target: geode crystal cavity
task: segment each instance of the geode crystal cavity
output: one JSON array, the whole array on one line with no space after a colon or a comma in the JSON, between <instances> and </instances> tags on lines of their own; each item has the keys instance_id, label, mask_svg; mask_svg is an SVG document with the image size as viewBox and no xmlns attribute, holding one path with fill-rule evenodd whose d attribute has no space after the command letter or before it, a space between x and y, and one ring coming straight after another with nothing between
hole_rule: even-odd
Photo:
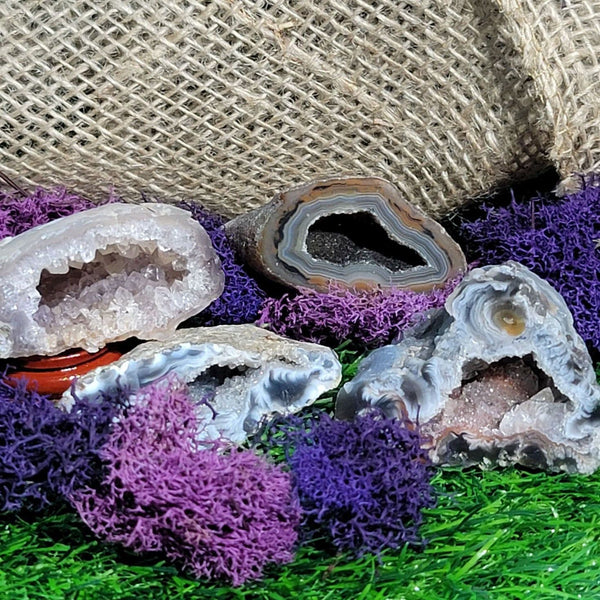
<instances>
[{"instance_id":1,"label":"geode crystal cavity","mask_svg":"<svg viewBox=\"0 0 600 600\"><path fill-rule=\"evenodd\" d=\"M209 439L223 438L237 443L256 432L262 419L273 413L290 414L312 403L324 392L337 386L341 379L341 366L334 352L328 348L316 344L292 341L252 325L224 325L215 327L196 328L179 330L168 340L142 344L112 364L95 370L76 380L74 387L64 394L61 404L68 409L72 405L73 396L90 401L100 401L120 387L132 392L170 373L174 373L187 384L190 392L196 402L200 422L205 426L202 436Z\"/></svg>"},{"instance_id":2,"label":"geode crystal cavity","mask_svg":"<svg viewBox=\"0 0 600 600\"><path fill-rule=\"evenodd\" d=\"M572 317L562 297L546 282L518 263L509 263L477 269L467 275L447 300L445 308L430 314L426 323L409 332L400 343L375 350L362 363L355 378L339 391L335 414L340 418L349 418L371 407L379 407L388 415L419 422L435 463L476 463L519 464L552 470L592 472L600 466L600 393L591 359L581 338L574 330Z\"/></svg>"},{"instance_id":3,"label":"geode crystal cavity","mask_svg":"<svg viewBox=\"0 0 600 600\"><path fill-rule=\"evenodd\" d=\"M199 312L220 295L223 289L224 277L219 260L206 232L186 211L166 204L151 203L139 205L114 203L61 218L0 242L0 358L56 354L68 348L82 348L93 353L108 342L135 336L141 339L161 339L169 336L182 321Z\"/></svg>"},{"instance_id":4,"label":"geode crystal cavity","mask_svg":"<svg viewBox=\"0 0 600 600\"><path fill-rule=\"evenodd\" d=\"M460 248L439 224L404 200L395 186L380 178L336 178L317 181L280 193L268 204L228 222L226 228L238 253L247 264L270 279L288 286L326 291L332 285L360 289L396 287L424 291L440 285L466 269L465 258Z\"/></svg>"}]
</instances>

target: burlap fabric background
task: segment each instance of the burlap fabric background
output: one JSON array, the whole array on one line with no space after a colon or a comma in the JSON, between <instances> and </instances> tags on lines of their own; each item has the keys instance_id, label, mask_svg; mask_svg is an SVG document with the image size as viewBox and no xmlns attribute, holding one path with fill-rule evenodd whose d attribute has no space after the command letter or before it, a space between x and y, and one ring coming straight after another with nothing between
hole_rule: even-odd
<instances>
[{"instance_id":1,"label":"burlap fabric background","mask_svg":"<svg viewBox=\"0 0 600 600\"><path fill-rule=\"evenodd\" d=\"M282 1L112 0L1 0L0 5L0 169L23 184L65 184L92 198L104 197L111 185L127 200L137 201L142 190L165 200L193 198L229 216L267 202L275 191L322 175L376 174L394 181L410 199L435 216L492 188L535 174L554 163L564 178L600 165L600 1L592 0L286 0Z\"/></svg>"}]
</instances>

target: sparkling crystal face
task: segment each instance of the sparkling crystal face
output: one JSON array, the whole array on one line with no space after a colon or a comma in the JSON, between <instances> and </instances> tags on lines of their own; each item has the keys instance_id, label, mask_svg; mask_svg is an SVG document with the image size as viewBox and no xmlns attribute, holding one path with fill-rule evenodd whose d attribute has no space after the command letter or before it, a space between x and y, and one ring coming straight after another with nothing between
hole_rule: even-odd
<instances>
[{"instance_id":1,"label":"sparkling crystal face","mask_svg":"<svg viewBox=\"0 0 600 600\"><path fill-rule=\"evenodd\" d=\"M77 314L85 307L107 310L112 299L119 295L126 296L126 300L138 303L151 303L155 289L171 287L174 282L183 280L189 273L181 256L174 252L159 249L154 241L146 244L112 244L103 249L97 249L93 261L85 263L69 261L67 273L57 273L43 268L37 290L41 296L38 309L33 315L33 319L47 330L55 329L71 322L73 314Z\"/></svg>"},{"instance_id":2,"label":"sparkling crystal face","mask_svg":"<svg viewBox=\"0 0 600 600\"><path fill-rule=\"evenodd\" d=\"M308 228L306 242L307 252L315 259L344 266L354 263L371 263L387 269L393 272L426 266L426 262L418 252L390 238L387 231L379 224L371 212L358 212L349 214L333 214L320 218Z\"/></svg>"},{"instance_id":3,"label":"sparkling crystal face","mask_svg":"<svg viewBox=\"0 0 600 600\"><path fill-rule=\"evenodd\" d=\"M484 366L475 363L473 370L468 364L462 367L468 375L450 395L436 418L422 427L425 434L435 435L436 430L445 428L483 438L491 432L501 430L506 415L515 410L517 406L534 398L539 398L541 392L548 403L565 401L566 399L554 385L552 378L538 368L531 354L523 357L508 357Z\"/></svg>"}]
</instances>

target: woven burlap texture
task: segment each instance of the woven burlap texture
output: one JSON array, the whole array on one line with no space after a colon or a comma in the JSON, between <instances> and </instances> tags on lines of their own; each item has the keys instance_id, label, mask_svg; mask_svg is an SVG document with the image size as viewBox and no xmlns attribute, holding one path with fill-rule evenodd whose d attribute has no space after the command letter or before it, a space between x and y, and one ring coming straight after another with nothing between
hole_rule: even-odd
<instances>
[{"instance_id":1,"label":"woven burlap texture","mask_svg":"<svg viewBox=\"0 0 600 600\"><path fill-rule=\"evenodd\" d=\"M600 170L600 1L565 0L497 0L506 16L510 34L522 55L525 69L532 77L550 123L552 134L552 144L549 150L550 158L564 178L563 187L566 191L581 182L579 177L569 177L573 174Z\"/></svg>"},{"instance_id":2,"label":"woven burlap texture","mask_svg":"<svg viewBox=\"0 0 600 600\"><path fill-rule=\"evenodd\" d=\"M568 3L509 0L291 0L284 1L188 0L73 1L3 0L0 4L0 169L23 185L65 185L95 200L106 196L111 185L126 200L137 201L142 191L165 201L194 199L226 215L238 214L268 201L276 191L314 178L345 174L382 176L396 183L408 198L435 217L494 187L536 174L554 162L565 176L598 164L598 63L595 52L600 46L597 1Z\"/></svg>"}]
</instances>

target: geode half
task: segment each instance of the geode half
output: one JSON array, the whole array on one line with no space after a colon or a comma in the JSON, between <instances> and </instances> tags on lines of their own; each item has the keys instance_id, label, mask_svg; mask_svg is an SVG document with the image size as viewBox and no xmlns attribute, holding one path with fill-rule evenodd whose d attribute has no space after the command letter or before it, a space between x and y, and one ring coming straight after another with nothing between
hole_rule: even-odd
<instances>
[{"instance_id":1,"label":"geode half","mask_svg":"<svg viewBox=\"0 0 600 600\"><path fill-rule=\"evenodd\" d=\"M82 348L90 352L96 351L107 343L135 336L141 339L161 339L169 336L181 322L199 312L220 295L223 289L224 277L219 260L206 232L186 211L166 204L151 203L139 205L113 203L77 213L34 228L0 242L0 358L56 354L71 348Z\"/></svg>"},{"instance_id":2,"label":"geode half","mask_svg":"<svg viewBox=\"0 0 600 600\"><path fill-rule=\"evenodd\" d=\"M276 282L295 288L311 288L326 292L331 285L357 289L396 288L424 291L440 285L467 269L465 259L460 248L440 225L403 199L397 188L385 180L373 177L348 177L320 180L279 193L269 204L234 219L226 224L226 229L241 258L255 270Z\"/></svg>"},{"instance_id":3,"label":"geode half","mask_svg":"<svg viewBox=\"0 0 600 600\"><path fill-rule=\"evenodd\" d=\"M188 385L189 391L196 404L200 422L205 426L201 436L210 439L222 438L238 443L257 431L263 418L273 413L288 414L296 412L312 403L323 393L337 386L341 380L341 366L334 352L329 348L315 344L290 340L252 325L225 325L213 327L181 329L166 341L143 343L113 363L95 370L76 380L74 386L62 396L61 405L67 409L72 405L74 396L92 402L99 402L119 389L132 392L163 377L169 373L174 373Z\"/></svg>"},{"instance_id":4,"label":"geode half","mask_svg":"<svg viewBox=\"0 0 600 600\"><path fill-rule=\"evenodd\" d=\"M425 324L416 327L397 344L375 350L362 363L355 378L339 391L335 416L348 419L370 407L379 407L389 416L405 418L419 423L434 462L469 464L479 463L518 464L540 468L589 473L600 467L600 393L591 359L581 338L574 330L572 317L562 297L546 282L517 262L475 269L467 275L447 300L445 307L429 314Z\"/></svg>"}]
</instances>

